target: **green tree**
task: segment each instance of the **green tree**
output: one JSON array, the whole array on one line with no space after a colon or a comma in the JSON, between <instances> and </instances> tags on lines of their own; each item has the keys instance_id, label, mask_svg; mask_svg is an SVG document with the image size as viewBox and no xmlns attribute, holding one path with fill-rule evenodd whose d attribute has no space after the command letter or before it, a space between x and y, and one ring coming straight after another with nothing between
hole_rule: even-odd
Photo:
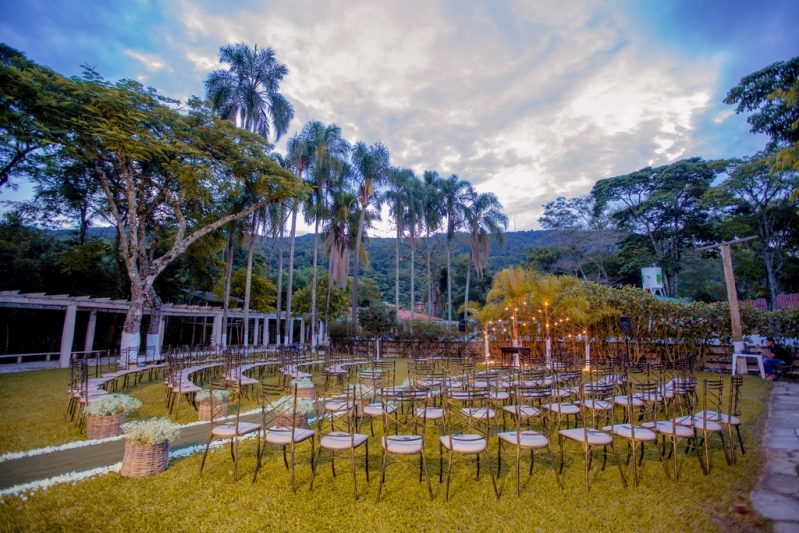
<instances>
[{"instance_id":1,"label":"green tree","mask_svg":"<svg viewBox=\"0 0 799 533\"><path fill-rule=\"evenodd\" d=\"M428 170L424 172L423 179L423 185L424 189L422 222L425 233L425 240L427 260L426 270L426 274L428 286L428 315L433 316L435 312L433 275L434 269L432 263L432 254L433 248L432 237L440 228L443 221L443 207L441 189L441 183L442 181L437 172Z\"/></svg>"},{"instance_id":2,"label":"green tree","mask_svg":"<svg viewBox=\"0 0 799 533\"><path fill-rule=\"evenodd\" d=\"M406 207L408 200L408 184L414 178L412 170L405 168L392 167L387 173L388 190L384 192L383 199L389 204L389 213L394 222L396 231L395 248L395 294L394 301L397 320L399 315L400 305L400 244L404 240L406 221Z\"/></svg>"},{"instance_id":3,"label":"green tree","mask_svg":"<svg viewBox=\"0 0 799 533\"><path fill-rule=\"evenodd\" d=\"M447 317L448 322L452 322L452 285L451 244L455 237L457 231L463 227L466 197L471 187L468 181L461 180L454 174L439 182L440 198L442 209L442 215L446 220L446 265Z\"/></svg>"},{"instance_id":4,"label":"green tree","mask_svg":"<svg viewBox=\"0 0 799 533\"><path fill-rule=\"evenodd\" d=\"M357 324L358 308L358 283L360 255L361 246L365 224L364 220L368 209L375 201L379 201L376 190L385 180L389 164L389 150L379 142L369 146L362 142L357 142L352 151L352 162L355 172L355 178L358 183L357 197L361 208L355 247L353 276L352 307L352 322Z\"/></svg>"}]
</instances>

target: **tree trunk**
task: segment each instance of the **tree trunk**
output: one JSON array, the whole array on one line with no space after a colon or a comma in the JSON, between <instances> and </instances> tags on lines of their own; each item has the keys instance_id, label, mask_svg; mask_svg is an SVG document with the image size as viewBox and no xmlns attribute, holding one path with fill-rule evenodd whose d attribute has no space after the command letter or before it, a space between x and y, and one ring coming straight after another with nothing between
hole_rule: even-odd
<instances>
[{"instance_id":1,"label":"tree trunk","mask_svg":"<svg viewBox=\"0 0 799 533\"><path fill-rule=\"evenodd\" d=\"M252 226L248 242L248 256L246 276L245 287L245 294L243 312L243 345L246 347L249 343L249 314L250 298L252 271L253 255L255 244L255 215L253 214Z\"/></svg>"},{"instance_id":2,"label":"tree trunk","mask_svg":"<svg viewBox=\"0 0 799 533\"><path fill-rule=\"evenodd\" d=\"M413 331L413 324L415 308L415 247L412 235L411 238L411 260L410 264L411 272L410 303L410 310L411 330L411 334Z\"/></svg>"},{"instance_id":3,"label":"tree trunk","mask_svg":"<svg viewBox=\"0 0 799 533\"><path fill-rule=\"evenodd\" d=\"M430 238L429 231L426 242L427 252L427 265L428 287L428 316L433 316L432 305L433 307L433 281L431 265L431 257Z\"/></svg>"},{"instance_id":4,"label":"tree trunk","mask_svg":"<svg viewBox=\"0 0 799 533\"><path fill-rule=\"evenodd\" d=\"M288 275L286 301L286 322L285 345L291 344L293 330L292 329L291 311L292 303L293 281L294 255L295 249L296 222L299 203L296 199L292 211L292 218L290 234L290 247L289 254Z\"/></svg>"},{"instance_id":5,"label":"tree trunk","mask_svg":"<svg viewBox=\"0 0 799 533\"><path fill-rule=\"evenodd\" d=\"M276 345L278 346L282 345L282 330L281 326L282 310L283 269L284 249L284 237L285 215L285 202L281 204L280 225L280 235L278 267L278 278L276 312L277 323L276 326Z\"/></svg>"},{"instance_id":6,"label":"tree trunk","mask_svg":"<svg viewBox=\"0 0 799 533\"><path fill-rule=\"evenodd\" d=\"M365 214L367 205L361 204L361 211L359 215L359 222L356 241L355 245L354 258L353 285L352 290L352 306L351 315L353 326L357 325L358 311L358 279L361 241L362 237Z\"/></svg>"},{"instance_id":7,"label":"tree trunk","mask_svg":"<svg viewBox=\"0 0 799 533\"><path fill-rule=\"evenodd\" d=\"M135 276L136 279L131 279L131 294L130 305L124 322L120 347L120 358L123 365L137 364L138 351L140 346L140 336L141 322L146 301L146 292L143 288L139 277Z\"/></svg>"},{"instance_id":8,"label":"tree trunk","mask_svg":"<svg viewBox=\"0 0 799 533\"><path fill-rule=\"evenodd\" d=\"M312 351L316 351L317 340L316 335L317 309L316 301L317 299L317 277L318 251L319 217L317 213L315 217L314 239L313 248L313 277L311 291L312 323L311 321L311 343Z\"/></svg>"},{"instance_id":9,"label":"tree trunk","mask_svg":"<svg viewBox=\"0 0 799 533\"><path fill-rule=\"evenodd\" d=\"M400 308L399 299L399 277L400 245L400 240L401 236L398 230L395 245L395 314L397 322L399 321L399 312Z\"/></svg>"},{"instance_id":10,"label":"tree trunk","mask_svg":"<svg viewBox=\"0 0 799 533\"><path fill-rule=\"evenodd\" d=\"M452 320L452 314L451 273L451 260L450 241L448 238L447 243L447 301L448 329Z\"/></svg>"},{"instance_id":11,"label":"tree trunk","mask_svg":"<svg viewBox=\"0 0 799 533\"><path fill-rule=\"evenodd\" d=\"M467 311L466 307L468 307L469 297L470 274L471 268L471 253L470 253L467 260L467 267L465 289L465 294L464 299L465 297L464 314L464 320L468 319L467 318Z\"/></svg>"},{"instance_id":12,"label":"tree trunk","mask_svg":"<svg viewBox=\"0 0 799 533\"><path fill-rule=\"evenodd\" d=\"M227 347L227 329L229 305L231 286L232 271L233 255L235 239L235 224L231 223L229 229L228 245L226 255L226 265L225 282L223 308L221 343L222 348Z\"/></svg>"},{"instance_id":13,"label":"tree trunk","mask_svg":"<svg viewBox=\"0 0 799 533\"><path fill-rule=\"evenodd\" d=\"M151 309L150 320L145 348L153 347L153 355L155 360L159 360L160 352L161 326L162 312L162 301L154 289L151 283L147 288L147 300L149 301Z\"/></svg>"},{"instance_id":14,"label":"tree trunk","mask_svg":"<svg viewBox=\"0 0 799 533\"><path fill-rule=\"evenodd\" d=\"M773 261L773 254L771 249L767 246L763 254L763 261L766 274L766 278L769 297L768 300L768 310L776 310L777 292L777 285Z\"/></svg>"}]
</instances>

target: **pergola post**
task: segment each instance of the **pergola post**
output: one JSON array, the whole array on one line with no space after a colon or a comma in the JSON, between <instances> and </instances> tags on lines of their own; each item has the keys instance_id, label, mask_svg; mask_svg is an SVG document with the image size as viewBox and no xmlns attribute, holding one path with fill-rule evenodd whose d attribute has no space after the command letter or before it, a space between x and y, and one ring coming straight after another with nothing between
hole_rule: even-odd
<instances>
[{"instance_id":1,"label":"pergola post","mask_svg":"<svg viewBox=\"0 0 799 533\"><path fill-rule=\"evenodd\" d=\"M261 340L261 344L265 346L269 343L269 318L265 317L263 323L263 327Z\"/></svg>"},{"instance_id":2,"label":"pergola post","mask_svg":"<svg viewBox=\"0 0 799 533\"><path fill-rule=\"evenodd\" d=\"M213 315L212 330L212 339L211 344L217 346L221 346L221 314L217 313Z\"/></svg>"},{"instance_id":3,"label":"pergola post","mask_svg":"<svg viewBox=\"0 0 799 533\"><path fill-rule=\"evenodd\" d=\"M96 329L97 311L91 311L89 317L85 338L84 347L84 351L89 352L93 351L93 343Z\"/></svg>"},{"instance_id":4,"label":"pergola post","mask_svg":"<svg viewBox=\"0 0 799 533\"><path fill-rule=\"evenodd\" d=\"M254 318L253 337L252 342L253 346L257 346L258 345L259 337L259 320L256 316L256 318Z\"/></svg>"},{"instance_id":5,"label":"pergola post","mask_svg":"<svg viewBox=\"0 0 799 533\"><path fill-rule=\"evenodd\" d=\"M300 344L304 345L306 340L305 335L305 323L304 318L300 317Z\"/></svg>"},{"instance_id":6,"label":"pergola post","mask_svg":"<svg viewBox=\"0 0 799 533\"><path fill-rule=\"evenodd\" d=\"M70 359L74 337L74 332L76 320L77 306L75 305L69 305L66 310L64 323L62 333L60 353L59 364L60 368L68 368L70 363Z\"/></svg>"}]
</instances>

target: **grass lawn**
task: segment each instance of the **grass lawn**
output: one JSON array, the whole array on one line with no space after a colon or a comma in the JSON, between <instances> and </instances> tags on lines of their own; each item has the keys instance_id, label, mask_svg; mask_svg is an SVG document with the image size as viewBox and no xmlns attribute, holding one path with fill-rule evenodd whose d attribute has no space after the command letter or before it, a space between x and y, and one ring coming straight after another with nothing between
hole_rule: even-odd
<instances>
[{"instance_id":1,"label":"grass lawn","mask_svg":"<svg viewBox=\"0 0 799 533\"><path fill-rule=\"evenodd\" d=\"M614 532L763 531L768 524L748 514L740 521L728 510L734 504L747 502L761 465L760 448L756 446L771 385L757 378L747 378L744 385L744 436L748 453L733 467L727 466L719 445L713 450L713 470L710 476L703 476L695 455L680 454L680 483L668 481L651 447L640 471L640 487L632 487L632 467L624 467L631 485L624 490L612 458L603 473L600 469L601 461L595 460L591 475L591 493L584 494L582 453L575 444L568 445L563 477L564 491L560 493L544 453L538 459L532 477L528 477L522 464L522 497L516 498L512 457L505 458L499 484L501 499L496 502L484 464L477 482L473 459L454 465L449 503L444 501L444 485L438 483L438 427L427 432L427 456L435 499L430 502L425 483L418 483L418 460L390 465L380 504L375 504L381 456L379 436L370 440L370 483L366 483L362 448L358 450L358 478L360 501L353 501L349 461L345 456L336 461L338 477L332 477L329 458L321 461L313 492L308 491L311 471L307 454L298 458L296 495L291 492L289 475L278 453L267 458L255 484L250 483L255 464L255 441L243 442L239 483L232 482L232 463L227 447L211 453L202 477L199 473L201 455L172 460L166 473L136 481L112 474L72 484L64 484L30 494L25 498L7 497L0 506L0 531L342 531L603 531ZM53 411L44 400L39 408L57 414L57 420L48 425L66 440L68 432L58 429L62 414L66 376L50 370L45 376L59 386L55 399L59 407ZM163 408L160 403L163 384L152 384L133 391L133 395L151 403L140 410ZM5 449L22 449L20 444L9 447L8 428L24 428L26 424L2 417L2 441ZM10 386L27 376L2 376L0 402L6 408ZM47 430L43 429L12 442L46 444ZM12 407L16 415L42 416L20 402ZM496 468L496 438L491 439L492 460ZM193 421L194 409L188 408L184 416ZM17 396L25 386L17 383ZM626 456L623 444L619 451Z\"/></svg>"}]
</instances>

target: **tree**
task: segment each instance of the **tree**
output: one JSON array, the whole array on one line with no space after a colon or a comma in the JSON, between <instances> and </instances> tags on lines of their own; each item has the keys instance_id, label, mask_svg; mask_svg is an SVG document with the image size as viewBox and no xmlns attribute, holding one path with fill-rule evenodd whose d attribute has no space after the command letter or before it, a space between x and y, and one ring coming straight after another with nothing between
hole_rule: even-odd
<instances>
[{"instance_id":1,"label":"tree","mask_svg":"<svg viewBox=\"0 0 799 533\"><path fill-rule=\"evenodd\" d=\"M785 97L789 95L799 78L799 56L785 62L779 61L761 70L746 76L727 93L724 103L731 105L737 104L736 113L752 112L747 121L752 127L750 132L767 134L770 138L769 149L788 146L799 142L799 130L795 127L799 118L799 106L792 105Z\"/></svg>"},{"instance_id":2,"label":"tree","mask_svg":"<svg viewBox=\"0 0 799 533\"><path fill-rule=\"evenodd\" d=\"M439 230L443 219L443 209L440 185L442 180L436 171L424 171L423 180L424 191L422 221L426 237L425 239L427 258L428 304L428 316L433 316L435 308L434 303L433 278L432 251L433 247L431 241L432 235Z\"/></svg>"},{"instance_id":3,"label":"tree","mask_svg":"<svg viewBox=\"0 0 799 533\"><path fill-rule=\"evenodd\" d=\"M678 276L681 266L681 259L684 248L705 237L707 214L701 203L702 197L718 171L701 158L690 158L657 168L648 167L629 174L601 180L595 184L592 194L596 200L595 212L600 213L607 208L612 211L611 217L619 230L632 229L648 238L654 254L664 273L664 287L668 295L677 296L679 287Z\"/></svg>"},{"instance_id":4,"label":"tree","mask_svg":"<svg viewBox=\"0 0 799 533\"><path fill-rule=\"evenodd\" d=\"M283 95L278 92L280 83L289 72L287 67L276 59L274 52L270 47L259 49L256 44L252 49L243 42L220 47L219 62L229 64L229 70L220 69L209 74L205 82L206 93L213 109L223 117L268 140L270 133L274 133L276 142L288 131L289 125L294 116L293 106Z\"/></svg>"},{"instance_id":5,"label":"tree","mask_svg":"<svg viewBox=\"0 0 799 533\"><path fill-rule=\"evenodd\" d=\"M706 197L731 210L729 214L737 219L737 224L748 225L760 238L762 263L764 269L768 293L769 309L775 310L778 285L776 276L784 265L784 250L798 221L796 214L797 203L790 200L791 193L799 184L799 177L796 173L774 170L770 164L771 154L760 153L750 157L727 161L725 165L728 176L718 187L707 192Z\"/></svg>"},{"instance_id":6,"label":"tree","mask_svg":"<svg viewBox=\"0 0 799 533\"><path fill-rule=\"evenodd\" d=\"M311 170L312 178L311 183L312 193L308 198L309 202L306 211L306 221L314 223L313 266L313 280L311 285L312 315L311 321L312 343L312 350L315 350L317 342L316 332L317 322L317 275L320 221L327 216L327 197L331 187L333 179L342 175L342 170L350 149L349 143L341 137L341 128L334 124L326 126L317 121L312 121L305 126L302 134L308 144L308 150L312 151Z\"/></svg>"},{"instance_id":7,"label":"tree","mask_svg":"<svg viewBox=\"0 0 799 533\"><path fill-rule=\"evenodd\" d=\"M123 329L121 349L138 348L142 315L148 303L152 308L150 336L156 336L159 327L161 302L152 285L160 273L198 239L228 223L248 216L262 205L299 194L299 185L291 174L280 169L265 156L267 146L263 140L220 121L195 98L184 115L168 107L172 102L134 82L124 81L114 84L101 81L93 72L82 78L65 79L45 69L31 67L24 71L12 66L1 66L0 75L21 86L29 82L31 91L57 85L67 113L73 117L69 134L57 148L62 156L93 166L118 235L121 253L130 279L131 301ZM261 200L241 212L220 217L212 207L215 202L246 189L252 190ZM156 255L162 234L171 240L164 253ZM47 122L48 116L35 116L38 121ZM175 232L165 233L165 228L173 228Z\"/></svg>"},{"instance_id":8,"label":"tree","mask_svg":"<svg viewBox=\"0 0 799 533\"><path fill-rule=\"evenodd\" d=\"M465 297L465 307L468 303L471 264L481 280L483 276L483 270L486 265L490 249L490 238L494 238L501 247L504 242L504 231L507 227L508 219L501 211L501 205L494 193L479 193L472 188L467 195L467 201L465 205L464 215L465 225L469 231L469 238L470 250L467 262Z\"/></svg>"},{"instance_id":9,"label":"tree","mask_svg":"<svg viewBox=\"0 0 799 533\"><path fill-rule=\"evenodd\" d=\"M462 226L464 221L465 201L466 194L471 187L468 181L462 181L454 174L448 178L439 182L440 198L442 210L442 216L446 218L447 289L447 321L452 322L452 312L451 243L455 238L456 233ZM468 301L468 290L465 295Z\"/></svg>"},{"instance_id":10,"label":"tree","mask_svg":"<svg viewBox=\"0 0 799 533\"><path fill-rule=\"evenodd\" d=\"M380 197L376 197L376 190L384 181L389 165L389 150L379 142L369 146L362 142L357 142L352 151L352 161L358 186L357 195L361 208L358 230L355 246L353 277L352 322L357 324L358 304L358 283L360 252L364 227L364 221L368 207Z\"/></svg>"},{"instance_id":11,"label":"tree","mask_svg":"<svg viewBox=\"0 0 799 533\"><path fill-rule=\"evenodd\" d=\"M400 299L400 245L404 238L406 221L406 212L408 185L411 179L414 179L413 172L407 168L402 168L392 167L387 173L387 180L389 188L383 195L384 200L388 202L390 215L394 222L396 231L395 248L395 296L394 300L396 317L399 321Z\"/></svg>"}]
</instances>

